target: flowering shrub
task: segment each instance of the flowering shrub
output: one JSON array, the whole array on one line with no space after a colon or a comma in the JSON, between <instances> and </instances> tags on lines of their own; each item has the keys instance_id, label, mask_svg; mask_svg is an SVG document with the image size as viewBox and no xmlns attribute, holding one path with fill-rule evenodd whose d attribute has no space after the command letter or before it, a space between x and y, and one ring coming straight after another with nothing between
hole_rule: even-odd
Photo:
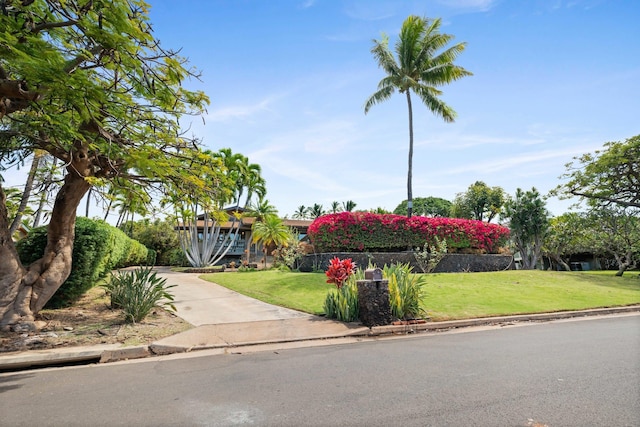
<instances>
[{"instance_id":1,"label":"flowering shrub","mask_svg":"<svg viewBox=\"0 0 640 427\"><path fill-rule=\"evenodd\" d=\"M337 289L331 291L327 294L324 305L324 310L327 317L347 322L355 321L358 317L359 311L357 285L355 280L351 279L355 272L355 263L349 258L342 260L336 257L330 260L326 275L328 278L327 283L332 283L336 285Z\"/></svg>"},{"instance_id":2,"label":"flowering shrub","mask_svg":"<svg viewBox=\"0 0 640 427\"><path fill-rule=\"evenodd\" d=\"M335 257L330 260L328 268L325 274L328 278L327 283L334 283L339 290L354 272L355 264L350 258L341 260L337 257Z\"/></svg>"},{"instance_id":3,"label":"flowering shrub","mask_svg":"<svg viewBox=\"0 0 640 427\"><path fill-rule=\"evenodd\" d=\"M378 214L363 212L342 212L335 214L330 214L319 217L308 227L308 234L315 248L321 252L354 251L403 251L410 247L422 247L426 244L435 245L436 239L445 240L448 248L458 249L467 248L479 249L491 253L496 253L506 242L509 236L509 229L499 225L473 220L454 218L434 218L415 216L410 218L393 214Z\"/></svg>"}]
</instances>

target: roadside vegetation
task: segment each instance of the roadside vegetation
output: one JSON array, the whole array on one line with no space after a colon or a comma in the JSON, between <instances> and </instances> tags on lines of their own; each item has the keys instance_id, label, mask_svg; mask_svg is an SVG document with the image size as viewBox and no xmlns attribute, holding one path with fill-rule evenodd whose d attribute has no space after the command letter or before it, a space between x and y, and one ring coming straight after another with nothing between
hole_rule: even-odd
<instances>
[{"instance_id":1,"label":"roadside vegetation","mask_svg":"<svg viewBox=\"0 0 640 427\"><path fill-rule=\"evenodd\" d=\"M424 296L422 302L429 317L435 321L528 313L536 313L640 304L640 279L634 274L616 278L613 271L563 272L532 270L512 270L499 272L477 273L453 273L425 274ZM310 313L322 314L326 293L335 286L327 283L324 273L302 273L271 270L242 273L219 273L200 276L205 280L213 282L248 296L270 303Z\"/></svg>"}]
</instances>

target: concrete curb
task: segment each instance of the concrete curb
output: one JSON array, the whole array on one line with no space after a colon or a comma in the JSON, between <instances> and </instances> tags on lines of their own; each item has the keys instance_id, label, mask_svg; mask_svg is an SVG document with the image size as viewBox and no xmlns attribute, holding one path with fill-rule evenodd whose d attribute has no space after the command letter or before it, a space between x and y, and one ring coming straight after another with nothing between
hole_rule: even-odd
<instances>
[{"instance_id":1,"label":"concrete curb","mask_svg":"<svg viewBox=\"0 0 640 427\"><path fill-rule=\"evenodd\" d=\"M375 326L371 328L352 326L339 333L329 333L306 337L273 338L269 340L249 340L242 342L223 342L213 345L205 345L194 343L188 346L182 345L166 345L159 342L153 343L149 346L122 347L118 344L114 344L85 347L71 347L56 349L27 351L0 355L0 372L7 372L31 368L62 365L76 363L105 363L163 355L215 348L251 346L261 344L275 344L295 342L312 341L349 337L371 337L394 334L407 334L426 331L438 331L477 326L507 324L517 322L541 322L573 318L640 312L640 305L632 306L561 312L494 317L460 320L397 325Z\"/></svg>"}]
</instances>

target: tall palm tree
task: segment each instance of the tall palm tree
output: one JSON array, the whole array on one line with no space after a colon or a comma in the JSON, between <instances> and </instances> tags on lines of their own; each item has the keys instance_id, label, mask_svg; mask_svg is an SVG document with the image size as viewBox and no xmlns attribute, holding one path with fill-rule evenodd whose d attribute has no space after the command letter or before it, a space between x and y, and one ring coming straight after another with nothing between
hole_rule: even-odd
<instances>
[{"instance_id":1,"label":"tall palm tree","mask_svg":"<svg viewBox=\"0 0 640 427\"><path fill-rule=\"evenodd\" d=\"M308 214L307 207L303 205L300 205L297 209L293 215L293 218L296 219L306 219Z\"/></svg>"},{"instance_id":2,"label":"tall palm tree","mask_svg":"<svg viewBox=\"0 0 640 427\"><path fill-rule=\"evenodd\" d=\"M308 208L308 212L309 216L313 219L315 219L325 214L324 208L323 208L322 204L317 204L317 203L313 205L314 206Z\"/></svg>"},{"instance_id":3,"label":"tall palm tree","mask_svg":"<svg viewBox=\"0 0 640 427\"><path fill-rule=\"evenodd\" d=\"M347 201L342 203L343 210L347 212L352 212L355 207L356 207L356 203L351 200L349 200Z\"/></svg>"},{"instance_id":4,"label":"tall palm tree","mask_svg":"<svg viewBox=\"0 0 640 427\"><path fill-rule=\"evenodd\" d=\"M368 98L364 107L365 115L373 105L388 100L396 90L406 95L409 117L409 146L407 187L408 199L407 217L411 217L413 200L412 193L413 122L412 106L410 93L412 91L418 96L431 112L443 118L445 122L453 122L456 115L454 110L437 97L443 93L437 88L453 81L472 74L463 68L452 63L465 48L467 43L460 43L447 47L453 36L439 32L442 20L418 17L411 15L404 21L395 49L397 61L389 47L388 35L383 34L381 40L373 40L374 45L371 51L378 64L388 75L379 82L377 91Z\"/></svg>"}]
</instances>

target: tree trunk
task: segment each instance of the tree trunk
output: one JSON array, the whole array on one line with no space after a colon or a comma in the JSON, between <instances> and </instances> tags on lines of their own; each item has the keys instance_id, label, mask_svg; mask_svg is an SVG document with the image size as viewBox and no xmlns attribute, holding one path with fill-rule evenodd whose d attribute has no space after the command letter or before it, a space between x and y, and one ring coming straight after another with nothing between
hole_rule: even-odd
<instances>
[{"instance_id":1,"label":"tree trunk","mask_svg":"<svg viewBox=\"0 0 640 427\"><path fill-rule=\"evenodd\" d=\"M412 185L412 169L413 145L413 126L412 107L409 88L406 93L408 106L409 120L409 143L408 166L407 191L407 216L409 219L412 215L413 208Z\"/></svg>"},{"instance_id":2,"label":"tree trunk","mask_svg":"<svg viewBox=\"0 0 640 427\"><path fill-rule=\"evenodd\" d=\"M34 318L70 274L72 265L72 256L75 233L76 209L91 185L76 171L86 172L86 152L74 155L77 160L68 169L64 184L57 195L48 228L46 248L41 258L25 268L20 261L14 244L9 233L4 193L0 191L0 283L0 329L26 330L35 329Z\"/></svg>"},{"instance_id":3,"label":"tree trunk","mask_svg":"<svg viewBox=\"0 0 640 427\"><path fill-rule=\"evenodd\" d=\"M623 276L624 272L631 267L632 263L632 253L630 249L623 257L618 254L614 252L614 256L617 262L618 266L618 270L615 275L617 277Z\"/></svg>"}]
</instances>

